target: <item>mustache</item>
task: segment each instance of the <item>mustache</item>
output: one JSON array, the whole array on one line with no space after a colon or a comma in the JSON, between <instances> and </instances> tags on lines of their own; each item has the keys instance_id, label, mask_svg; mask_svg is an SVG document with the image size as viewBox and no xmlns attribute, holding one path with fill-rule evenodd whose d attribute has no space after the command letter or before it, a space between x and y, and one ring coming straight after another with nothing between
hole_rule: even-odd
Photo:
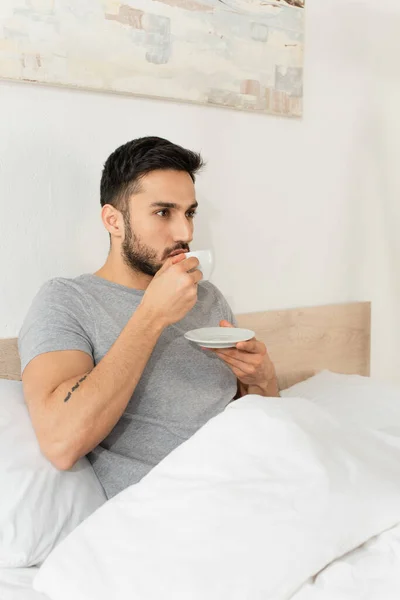
<instances>
[{"instance_id":1,"label":"mustache","mask_svg":"<svg viewBox=\"0 0 400 600\"><path fill-rule=\"evenodd\" d=\"M184 250L185 252L189 252L190 250L189 245L184 243L179 243L174 247L168 248L164 253L164 258L166 258L173 252L177 250Z\"/></svg>"}]
</instances>

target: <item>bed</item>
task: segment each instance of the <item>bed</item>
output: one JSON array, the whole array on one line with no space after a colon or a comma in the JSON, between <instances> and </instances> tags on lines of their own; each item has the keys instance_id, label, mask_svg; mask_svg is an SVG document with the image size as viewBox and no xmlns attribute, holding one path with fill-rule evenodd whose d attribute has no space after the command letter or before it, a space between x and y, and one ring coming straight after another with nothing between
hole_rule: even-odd
<instances>
[{"instance_id":1,"label":"bed","mask_svg":"<svg viewBox=\"0 0 400 600\"><path fill-rule=\"evenodd\" d=\"M1 600L46 600L46 596L32 589L33 580L39 569L36 567L31 567L29 568L14 568L0 569L0 596Z\"/></svg>"},{"instance_id":2,"label":"bed","mask_svg":"<svg viewBox=\"0 0 400 600\"><path fill-rule=\"evenodd\" d=\"M263 312L237 315L239 326L254 330L258 338L266 343L270 355L276 367L280 386L284 390L304 381L323 370L341 374L370 376L370 336L371 308L370 303L356 303ZM336 560L321 572L310 577L290 598L294 600L379 600L391 600L400 597L400 526L396 526ZM41 600L48 597L33 590L30 585L38 569L33 568L0 569L0 599L5 600ZM0 340L0 379L20 380L20 363L15 339ZM51 598L64 598L55 594ZM87 598L82 591L81 598Z\"/></svg>"}]
</instances>

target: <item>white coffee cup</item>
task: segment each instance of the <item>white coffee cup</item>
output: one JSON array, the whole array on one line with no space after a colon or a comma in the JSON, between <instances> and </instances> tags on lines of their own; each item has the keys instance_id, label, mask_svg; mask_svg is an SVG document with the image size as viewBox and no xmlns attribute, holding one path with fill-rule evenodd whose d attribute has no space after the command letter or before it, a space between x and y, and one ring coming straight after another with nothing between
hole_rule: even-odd
<instances>
[{"instance_id":1,"label":"white coffee cup","mask_svg":"<svg viewBox=\"0 0 400 600\"><path fill-rule=\"evenodd\" d=\"M213 255L211 250L201 250L185 253L185 258L195 257L198 259L200 264L197 268L202 272L203 276L203 280L208 280L212 273L214 264Z\"/></svg>"}]
</instances>

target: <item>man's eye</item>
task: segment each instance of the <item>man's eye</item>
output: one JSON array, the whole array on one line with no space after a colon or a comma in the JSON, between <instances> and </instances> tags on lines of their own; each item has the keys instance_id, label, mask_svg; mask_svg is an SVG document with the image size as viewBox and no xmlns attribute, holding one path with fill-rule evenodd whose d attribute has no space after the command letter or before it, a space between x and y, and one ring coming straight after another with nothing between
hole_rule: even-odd
<instances>
[{"instance_id":1,"label":"man's eye","mask_svg":"<svg viewBox=\"0 0 400 600\"><path fill-rule=\"evenodd\" d=\"M191 219L193 219L196 215L197 213L194 209L193 211L189 211L187 214L187 217Z\"/></svg>"},{"instance_id":2,"label":"man's eye","mask_svg":"<svg viewBox=\"0 0 400 600\"><path fill-rule=\"evenodd\" d=\"M163 209L159 211L156 214L162 217L167 217L169 213L168 209Z\"/></svg>"}]
</instances>

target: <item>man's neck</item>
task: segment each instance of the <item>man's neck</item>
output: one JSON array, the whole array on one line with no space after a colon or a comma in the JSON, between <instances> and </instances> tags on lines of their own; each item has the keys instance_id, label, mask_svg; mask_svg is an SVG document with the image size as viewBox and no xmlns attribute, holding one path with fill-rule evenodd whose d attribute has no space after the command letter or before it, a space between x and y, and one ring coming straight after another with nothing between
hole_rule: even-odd
<instances>
[{"instance_id":1,"label":"man's neck","mask_svg":"<svg viewBox=\"0 0 400 600\"><path fill-rule=\"evenodd\" d=\"M117 284L134 289L142 290L146 290L152 279L152 277L143 273L134 271L118 257L118 259L114 258L111 252L105 263L94 275Z\"/></svg>"}]
</instances>

